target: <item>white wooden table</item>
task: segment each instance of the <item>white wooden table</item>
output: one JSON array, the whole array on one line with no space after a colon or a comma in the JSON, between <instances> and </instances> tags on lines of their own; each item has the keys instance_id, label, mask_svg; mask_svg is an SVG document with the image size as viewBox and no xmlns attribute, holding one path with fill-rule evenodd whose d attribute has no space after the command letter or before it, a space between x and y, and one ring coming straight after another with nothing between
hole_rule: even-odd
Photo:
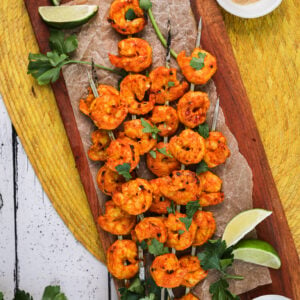
<instances>
[{"instance_id":1,"label":"white wooden table","mask_svg":"<svg viewBox=\"0 0 300 300\"><path fill-rule=\"evenodd\" d=\"M43 190L36 176L12 125L0 95L0 289L4 294L4 300L11 300L15 289L17 288L28 291L35 300L40 300L44 289L48 285L59 285L69 300L117 299L114 287L108 276L107 268L98 261L76 240L55 211Z\"/></svg>"}]
</instances>

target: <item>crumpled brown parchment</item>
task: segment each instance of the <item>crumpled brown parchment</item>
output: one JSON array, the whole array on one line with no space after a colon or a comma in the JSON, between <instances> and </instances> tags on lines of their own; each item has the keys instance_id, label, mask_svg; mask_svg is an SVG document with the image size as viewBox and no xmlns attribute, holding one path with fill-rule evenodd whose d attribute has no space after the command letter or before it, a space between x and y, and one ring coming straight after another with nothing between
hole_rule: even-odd
<instances>
[{"instance_id":1,"label":"crumpled brown parchment","mask_svg":"<svg viewBox=\"0 0 300 300\"><path fill-rule=\"evenodd\" d=\"M252 172L246 160L239 151L237 141L226 125L222 109L220 111L217 126L217 130L222 132L226 136L231 153L230 157L224 165L215 168L216 173L222 178L223 182L222 188L225 194L225 201L221 204L210 208L216 218L217 226L215 237L221 236L228 221L237 214L242 211L252 208ZM93 58L96 63L110 66L108 53L117 54L117 44L123 37L116 33L106 20L111 0L87 0L87 4L98 4L99 12L96 17L77 31L79 44L74 58L89 61ZM153 8L153 13L162 32L166 36L166 25L169 16L171 21L172 35L172 48L177 52L185 49L189 54L194 47L196 36L196 24L188 0L152 0ZM88 67L77 65L69 65L64 68L63 72L77 124L85 150L87 151L91 143L90 139L91 133L95 128L92 122L78 110L79 99L86 95L88 84L86 71ZM241 281L230 281L230 288L233 293L240 294L259 286L271 283L271 279L267 268L258 266L240 261L236 261L232 268L232 272L246 277ZM152 27L150 21L143 31L136 35L147 40L153 48L153 61L152 68L165 64L165 50L158 40ZM217 279L215 272L209 272L208 277L194 288L194 292L202 299L210 299L209 288L210 283ZM200 88L209 94L211 104L208 114L208 123L211 124L212 114L217 98L217 91L212 79L207 85ZM116 86L119 77L105 71L97 70L100 83ZM100 164L88 160L101 205L105 203L106 197L97 189L96 176ZM170 66L179 68L173 59ZM142 162L139 169L144 168ZM220 104L222 108L222 98Z\"/></svg>"}]
</instances>

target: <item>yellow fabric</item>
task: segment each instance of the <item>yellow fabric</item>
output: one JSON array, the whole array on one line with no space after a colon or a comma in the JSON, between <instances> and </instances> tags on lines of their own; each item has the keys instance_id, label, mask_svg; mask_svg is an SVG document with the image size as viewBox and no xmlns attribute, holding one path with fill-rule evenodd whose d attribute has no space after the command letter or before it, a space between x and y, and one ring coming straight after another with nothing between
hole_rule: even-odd
<instances>
[{"instance_id":1,"label":"yellow fabric","mask_svg":"<svg viewBox=\"0 0 300 300\"><path fill-rule=\"evenodd\" d=\"M257 123L288 220L299 253L300 255L300 203L299 199L300 189L300 135L299 128L300 104L298 71L300 67L300 58L298 50L299 40L300 17L297 0L283 0L281 7L267 17L253 20L243 20L223 12L229 35L252 106ZM28 52L36 53L38 49L23 0L1 0L0 8L0 90L12 121L31 162L45 190L57 211L76 238L96 257L103 261L104 256L75 164L72 154L51 88L38 86L32 77L26 75Z\"/></svg>"}]
</instances>

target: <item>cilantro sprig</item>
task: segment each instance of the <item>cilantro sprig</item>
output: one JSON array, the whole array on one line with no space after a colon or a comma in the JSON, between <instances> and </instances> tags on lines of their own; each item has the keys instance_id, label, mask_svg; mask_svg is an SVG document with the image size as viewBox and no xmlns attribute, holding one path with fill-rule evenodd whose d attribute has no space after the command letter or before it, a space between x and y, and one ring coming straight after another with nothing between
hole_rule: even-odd
<instances>
[{"instance_id":1,"label":"cilantro sprig","mask_svg":"<svg viewBox=\"0 0 300 300\"><path fill-rule=\"evenodd\" d=\"M229 285L226 279L232 279L241 280L244 278L240 276L232 275L227 273L227 268L232 265L234 260L234 256L232 253L233 247L227 248L225 241L219 240L211 240L207 242L204 246L204 251L197 255L200 261L201 266L204 270L208 270L213 269L218 270L221 276L220 279L211 285L209 290L212 295L213 300L223 299L226 300L237 300L240 298L237 296L232 294L228 289Z\"/></svg>"},{"instance_id":2,"label":"cilantro sprig","mask_svg":"<svg viewBox=\"0 0 300 300\"><path fill-rule=\"evenodd\" d=\"M162 147L164 148L158 148L157 151L164 155L168 157L173 158L172 154L168 152L167 153L166 147Z\"/></svg>"},{"instance_id":3,"label":"cilantro sprig","mask_svg":"<svg viewBox=\"0 0 300 300\"><path fill-rule=\"evenodd\" d=\"M148 247L149 253L154 254L152 255L157 256L169 253L169 251L167 247L164 247L164 244L155 239L152 239L150 246L149 244Z\"/></svg>"},{"instance_id":4,"label":"cilantro sprig","mask_svg":"<svg viewBox=\"0 0 300 300\"><path fill-rule=\"evenodd\" d=\"M147 133L151 133L153 139L157 139L157 135L160 131L154 124L153 126L149 123L143 118L141 118L141 123L144 128L143 127L142 132Z\"/></svg>"},{"instance_id":5,"label":"cilantro sprig","mask_svg":"<svg viewBox=\"0 0 300 300\"><path fill-rule=\"evenodd\" d=\"M209 168L207 164L203 159L197 166L196 169L196 173L198 174L203 173L209 170Z\"/></svg>"},{"instance_id":6,"label":"cilantro sprig","mask_svg":"<svg viewBox=\"0 0 300 300\"><path fill-rule=\"evenodd\" d=\"M205 138L205 139L209 137L209 126L206 122L204 123L199 125L197 129L198 133L204 138Z\"/></svg>"},{"instance_id":7,"label":"cilantro sprig","mask_svg":"<svg viewBox=\"0 0 300 300\"><path fill-rule=\"evenodd\" d=\"M186 208L186 217L183 217L179 218L181 222L182 222L185 224L186 230L189 230L190 226L191 226L194 214L198 211L201 207L198 200L194 200L196 201L191 201L187 203Z\"/></svg>"},{"instance_id":8,"label":"cilantro sprig","mask_svg":"<svg viewBox=\"0 0 300 300\"><path fill-rule=\"evenodd\" d=\"M206 56L206 54L201 52L199 52L198 55L198 57L193 57L190 62L190 66L194 69L197 70L201 70L204 66L204 60Z\"/></svg>"},{"instance_id":9,"label":"cilantro sprig","mask_svg":"<svg viewBox=\"0 0 300 300\"><path fill-rule=\"evenodd\" d=\"M131 179L132 177L130 173L130 171L131 165L128 163L124 163L124 164L116 166L115 168L119 175L122 175L125 179L127 181Z\"/></svg>"},{"instance_id":10,"label":"cilantro sprig","mask_svg":"<svg viewBox=\"0 0 300 300\"><path fill-rule=\"evenodd\" d=\"M61 70L64 65L73 63L82 64L86 64L91 65L91 62L74 60L70 58L71 54L77 49L78 45L78 41L76 35L73 34L67 37L65 37L63 32L58 30L51 29L50 31L49 46L51 50L45 54L38 53L38 54L29 53L28 59L29 59L27 74L31 74L37 81L39 85L43 85L47 84L52 83L58 80ZM121 71L103 66L102 65L94 64L98 68L116 73L123 76L123 71Z\"/></svg>"}]
</instances>

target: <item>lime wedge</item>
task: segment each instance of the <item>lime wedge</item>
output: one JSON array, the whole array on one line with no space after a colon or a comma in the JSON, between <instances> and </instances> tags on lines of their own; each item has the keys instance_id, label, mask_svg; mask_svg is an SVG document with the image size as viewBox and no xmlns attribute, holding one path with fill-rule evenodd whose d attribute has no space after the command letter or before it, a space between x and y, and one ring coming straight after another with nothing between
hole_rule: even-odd
<instances>
[{"instance_id":1,"label":"lime wedge","mask_svg":"<svg viewBox=\"0 0 300 300\"><path fill-rule=\"evenodd\" d=\"M74 5L70 6L41 6L38 10L40 15L44 22L53 27L61 29L68 29L77 27L87 22L96 14L98 10L98 6L94 5Z\"/></svg>"},{"instance_id":2,"label":"lime wedge","mask_svg":"<svg viewBox=\"0 0 300 300\"><path fill-rule=\"evenodd\" d=\"M234 217L227 225L223 234L222 240L225 240L227 247L229 247L235 244L242 239L245 235L251 231L261 222L273 212L262 209L252 209L250 210L244 211Z\"/></svg>"},{"instance_id":3,"label":"lime wedge","mask_svg":"<svg viewBox=\"0 0 300 300\"><path fill-rule=\"evenodd\" d=\"M234 258L259 265L260 265L275 269L279 269L281 265L281 262L277 252L270 244L264 241L258 240L243 240L236 245L233 252Z\"/></svg>"},{"instance_id":4,"label":"lime wedge","mask_svg":"<svg viewBox=\"0 0 300 300\"><path fill-rule=\"evenodd\" d=\"M60 0L51 0L52 4L56 6L59 6L60 4Z\"/></svg>"}]
</instances>

